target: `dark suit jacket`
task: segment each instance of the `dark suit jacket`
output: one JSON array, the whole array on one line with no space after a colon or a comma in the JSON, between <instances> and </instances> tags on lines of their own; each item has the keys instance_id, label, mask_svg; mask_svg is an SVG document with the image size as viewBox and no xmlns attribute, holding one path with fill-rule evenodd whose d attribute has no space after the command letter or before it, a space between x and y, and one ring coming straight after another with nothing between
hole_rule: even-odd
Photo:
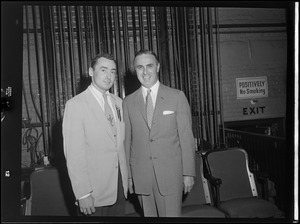
<instances>
[{"instance_id":1,"label":"dark suit jacket","mask_svg":"<svg viewBox=\"0 0 300 224\"><path fill-rule=\"evenodd\" d=\"M147 127L146 110L141 88L128 96L124 99L123 104L125 127L125 151L128 165L129 177L133 178L135 193L140 194L150 194L151 190L151 172L154 167L160 192L164 195L168 195L178 191L178 186L182 188L183 182L183 175L195 176L195 143L192 131L192 123L190 107L186 98L183 92L179 90L170 88L160 83L155 108L151 130Z\"/></svg>"}]
</instances>

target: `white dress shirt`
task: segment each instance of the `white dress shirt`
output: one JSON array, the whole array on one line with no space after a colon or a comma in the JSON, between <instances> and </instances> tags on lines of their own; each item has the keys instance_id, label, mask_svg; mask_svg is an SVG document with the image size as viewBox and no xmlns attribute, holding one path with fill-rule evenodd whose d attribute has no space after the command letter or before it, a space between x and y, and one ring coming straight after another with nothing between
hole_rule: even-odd
<instances>
[{"instance_id":1,"label":"white dress shirt","mask_svg":"<svg viewBox=\"0 0 300 224\"><path fill-rule=\"evenodd\" d=\"M91 91L100 105L103 111L104 112L105 112L105 108L104 107L105 103L104 101L103 93L100 92L100 91L95 88L93 84L92 83L89 87ZM116 114L114 108L113 104L112 106L111 97L109 91L106 91L104 94L108 95L107 96L108 102L111 108L113 113L114 119L116 122Z\"/></svg>"},{"instance_id":2,"label":"white dress shirt","mask_svg":"<svg viewBox=\"0 0 300 224\"><path fill-rule=\"evenodd\" d=\"M160 82L158 81L150 88L151 90L150 95L152 98L153 105L153 109L155 109L156 100L158 92ZM147 88L143 86L142 87L142 92L144 100L145 104L146 102L146 100L148 88Z\"/></svg>"}]
</instances>

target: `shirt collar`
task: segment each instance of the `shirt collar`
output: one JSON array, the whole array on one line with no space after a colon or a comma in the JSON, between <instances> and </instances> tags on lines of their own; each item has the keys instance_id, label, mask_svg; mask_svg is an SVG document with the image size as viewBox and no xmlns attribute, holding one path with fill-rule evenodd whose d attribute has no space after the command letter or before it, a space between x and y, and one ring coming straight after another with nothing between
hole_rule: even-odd
<instances>
[{"instance_id":1,"label":"shirt collar","mask_svg":"<svg viewBox=\"0 0 300 224\"><path fill-rule=\"evenodd\" d=\"M92 90L98 97L103 98L103 94L102 92L101 92L96 88L95 87L91 82L90 86ZM109 91L106 91L104 94L107 94L105 95L109 96Z\"/></svg>"},{"instance_id":2,"label":"shirt collar","mask_svg":"<svg viewBox=\"0 0 300 224\"><path fill-rule=\"evenodd\" d=\"M159 81L158 79L157 82L150 88L153 95L157 95L158 90L160 82ZM143 96L146 96L147 94L147 92L148 88L144 87L143 85L142 88Z\"/></svg>"}]
</instances>

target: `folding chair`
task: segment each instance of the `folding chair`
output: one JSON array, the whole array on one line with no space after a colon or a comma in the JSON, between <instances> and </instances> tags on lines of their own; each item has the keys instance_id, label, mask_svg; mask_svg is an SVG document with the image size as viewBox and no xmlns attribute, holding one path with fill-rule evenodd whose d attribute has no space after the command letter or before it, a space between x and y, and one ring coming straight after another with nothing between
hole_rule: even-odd
<instances>
[{"instance_id":1,"label":"folding chair","mask_svg":"<svg viewBox=\"0 0 300 224\"><path fill-rule=\"evenodd\" d=\"M203 171L203 164L202 159L200 154L196 153L196 176L194 185L191 191L187 194L183 196L182 211L182 217L192 217L215 218L225 218L225 214L213 206L211 199L211 195L208 181L204 178Z\"/></svg>"},{"instance_id":2,"label":"folding chair","mask_svg":"<svg viewBox=\"0 0 300 224\"><path fill-rule=\"evenodd\" d=\"M61 181L57 168L53 167L46 167L35 170L30 176L30 187L29 198L26 202L25 215L36 216L69 216L76 213L76 206L69 203L67 199L68 195L73 190L67 185L71 184L66 180ZM65 191L64 190L70 191L69 193ZM74 200L69 200L73 201L74 204Z\"/></svg>"},{"instance_id":3,"label":"folding chair","mask_svg":"<svg viewBox=\"0 0 300 224\"><path fill-rule=\"evenodd\" d=\"M220 179L218 183L211 181L214 187L214 197L216 206L226 214L226 217L235 218L276 218L283 217L283 212L279 210L276 205L268 201L258 197L254 174L250 172L248 164L248 157L247 153L244 149L236 148L228 148L228 149L209 151L204 156L204 160L206 168L205 177L210 180Z\"/></svg>"}]
</instances>

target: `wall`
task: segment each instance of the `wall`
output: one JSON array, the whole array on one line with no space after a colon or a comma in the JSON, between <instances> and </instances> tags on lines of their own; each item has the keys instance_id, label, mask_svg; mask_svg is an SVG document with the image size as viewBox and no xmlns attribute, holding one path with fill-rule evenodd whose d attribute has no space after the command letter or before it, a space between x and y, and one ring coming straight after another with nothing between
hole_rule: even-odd
<instances>
[{"instance_id":1,"label":"wall","mask_svg":"<svg viewBox=\"0 0 300 224\"><path fill-rule=\"evenodd\" d=\"M284 117L286 116L286 88L287 66L287 38L285 24L285 9L250 9L244 8L240 9L224 8L220 8L219 13L219 19L221 28L220 31L220 50L221 64L224 122ZM237 99L237 93L236 78L249 78L259 77L266 77L268 86L268 97L259 98Z\"/></svg>"}]
</instances>

